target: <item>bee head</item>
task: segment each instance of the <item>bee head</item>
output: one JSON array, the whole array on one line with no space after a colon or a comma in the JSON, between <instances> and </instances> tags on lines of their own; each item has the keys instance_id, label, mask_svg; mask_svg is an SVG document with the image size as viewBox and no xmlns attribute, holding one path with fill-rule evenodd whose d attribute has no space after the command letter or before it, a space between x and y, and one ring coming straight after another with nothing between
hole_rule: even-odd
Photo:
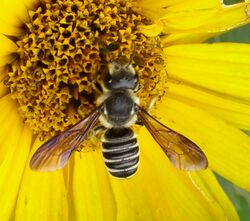
<instances>
[{"instance_id":1,"label":"bee head","mask_svg":"<svg viewBox=\"0 0 250 221\"><path fill-rule=\"evenodd\" d=\"M135 70L131 64L122 60L117 60L110 63L109 62L108 69L109 71L104 81L105 86L109 89L111 90L118 89L130 89L134 90L137 88L138 84L138 76Z\"/></svg>"}]
</instances>

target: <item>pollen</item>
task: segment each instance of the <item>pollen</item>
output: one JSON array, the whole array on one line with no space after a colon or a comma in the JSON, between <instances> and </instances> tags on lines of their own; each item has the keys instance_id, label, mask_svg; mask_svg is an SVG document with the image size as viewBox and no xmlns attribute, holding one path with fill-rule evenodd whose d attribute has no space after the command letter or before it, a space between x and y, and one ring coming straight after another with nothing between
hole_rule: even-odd
<instances>
[{"instance_id":1,"label":"pollen","mask_svg":"<svg viewBox=\"0 0 250 221\"><path fill-rule=\"evenodd\" d=\"M151 21L143 16L139 8L131 1L111 0L89 0L83 1L61 0L41 0L34 11L29 11L30 20L25 25L24 34L13 40L18 47L15 61L8 68L8 77L4 83L9 87L13 99L17 99L19 106L19 111L25 122L29 124L35 133L42 138L50 137L79 121L96 107L97 93L92 83L103 74L105 65L110 61L110 57L115 58L123 56L131 63L138 72L141 88L138 92L142 106L146 106L154 96L161 97L165 92L164 86L168 75L164 71L164 59L160 39L146 37L140 31L139 26L151 24ZM109 51L108 56L105 51Z\"/></svg>"}]
</instances>

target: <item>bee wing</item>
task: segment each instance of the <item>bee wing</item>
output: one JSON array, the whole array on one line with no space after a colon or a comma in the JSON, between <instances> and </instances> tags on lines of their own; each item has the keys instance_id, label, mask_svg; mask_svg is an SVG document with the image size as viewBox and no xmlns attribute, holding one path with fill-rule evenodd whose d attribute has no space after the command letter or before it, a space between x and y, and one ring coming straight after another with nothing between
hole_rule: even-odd
<instances>
[{"instance_id":1,"label":"bee wing","mask_svg":"<svg viewBox=\"0 0 250 221\"><path fill-rule=\"evenodd\" d=\"M190 140L182 135L172 130L161 123L150 115L144 110L138 106L138 111L137 113L138 117L146 127L153 137L161 147L171 162L175 167L179 169L191 171L196 170L201 170L206 168L208 164L207 158L200 148L194 143Z\"/></svg>"},{"instance_id":2,"label":"bee wing","mask_svg":"<svg viewBox=\"0 0 250 221\"><path fill-rule=\"evenodd\" d=\"M43 144L34 154L30 162L30 168L34 170L41 171L51 171L63 168L66 164L72 152L78 148L78 147L86 137L89 131L96 123L101 113L101 107L99 107L78 123L69 129L55 136Z\"/></svg>"}]
</instances>

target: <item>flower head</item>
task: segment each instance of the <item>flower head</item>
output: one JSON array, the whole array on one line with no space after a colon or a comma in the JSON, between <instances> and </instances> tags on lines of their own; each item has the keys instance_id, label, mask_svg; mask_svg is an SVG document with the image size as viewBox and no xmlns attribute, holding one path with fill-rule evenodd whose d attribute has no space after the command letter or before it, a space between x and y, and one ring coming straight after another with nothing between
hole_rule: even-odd
<instances>
[{"instance_id":1,"label":"flower head","mask_svg":"<svg viewBox=\"0 0 250 221\"><path fill-rule=\"evenodd\" d=\"M237 26L249 23L249 6L248 1L227 7L219 1L202 2L193 0L188 3L181 1L157 1L153 3L147 0L129 1L116 0L102 1L43 0L36 3L29 1L11 1L15 8L6 0L3 4L1 16L3 22L0 39L1 49L1 70L0 103L3 112L1 118L3 125L1 135L1 172L0 188L4 189L10 184L5 180L11 180L12 190L5 193L2 215L3 219L66 220L157 220L218 220L223 219L238 220L237 214L215 179L211 169L249 191L250 190L248 157L250 153L250 139L239 129L250 130L249 98L249 83L250 49L249 45L232 43L216 44L197 44L200 42ZM82 144L82 151L74 154L66 168L60 171L46 173L32 172L29 167L29 160L41 143L40 139L46 139L76 123L95 108L96 93L93 87L93 81L99 80L105 74L107 63L121 56L130 62L138 73L141 88L138 92L142 107L147 107L151 99L156 97L156 103L151 112L166 125L184 135L199 145L208 158L209 167L206 171L193 173L174 169L166 156L149 135L145 128L137 127L141 156L141 163L138 171L134 177L124 180L116 180L107 173L101 156L99 143L89 137ZM243 178L237 176L240 170Z\"/></svg>"}]
</instances>

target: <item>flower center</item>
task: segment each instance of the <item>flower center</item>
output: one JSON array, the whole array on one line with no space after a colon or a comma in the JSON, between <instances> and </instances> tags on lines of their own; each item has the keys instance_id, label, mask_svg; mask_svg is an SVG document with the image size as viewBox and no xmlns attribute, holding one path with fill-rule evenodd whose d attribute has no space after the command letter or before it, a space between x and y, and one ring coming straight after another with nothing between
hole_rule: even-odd
<instances>
[{"instance_id":1,"label":"flower center","mask_svg":"<svg viewBox=\"0 0 250 221\"><path fill-rule=\"evenodd\" d=\"M30 11L30 21L24 25L28 28L24 35L16 40L18 57L10 66L6 84L10 89L13 98L17 100L20 106L20 114L36 133L42 138L54 135L57 131L62 131L70 125L74 124L88 114L95 106L96 93L92 83L97 77L103 74L103 65L109 61L110 55L103 53L105 47L112 54L112 58L123 56L127 58L138 72L140 83L143 87L138 93L142 106L146 106L153 96L161 96L164 92L164 85L168 76L163 70L164 61L162 57L163 54L159 38L148 38L140 32L139 25L150 24L149 20L141 15L139 10L131 1L113 0L85 0L67 0L58 1L52 0L43 0L35 11ZM104 45L100 44L101 39Z\"/></svg>"}]
</instances>

